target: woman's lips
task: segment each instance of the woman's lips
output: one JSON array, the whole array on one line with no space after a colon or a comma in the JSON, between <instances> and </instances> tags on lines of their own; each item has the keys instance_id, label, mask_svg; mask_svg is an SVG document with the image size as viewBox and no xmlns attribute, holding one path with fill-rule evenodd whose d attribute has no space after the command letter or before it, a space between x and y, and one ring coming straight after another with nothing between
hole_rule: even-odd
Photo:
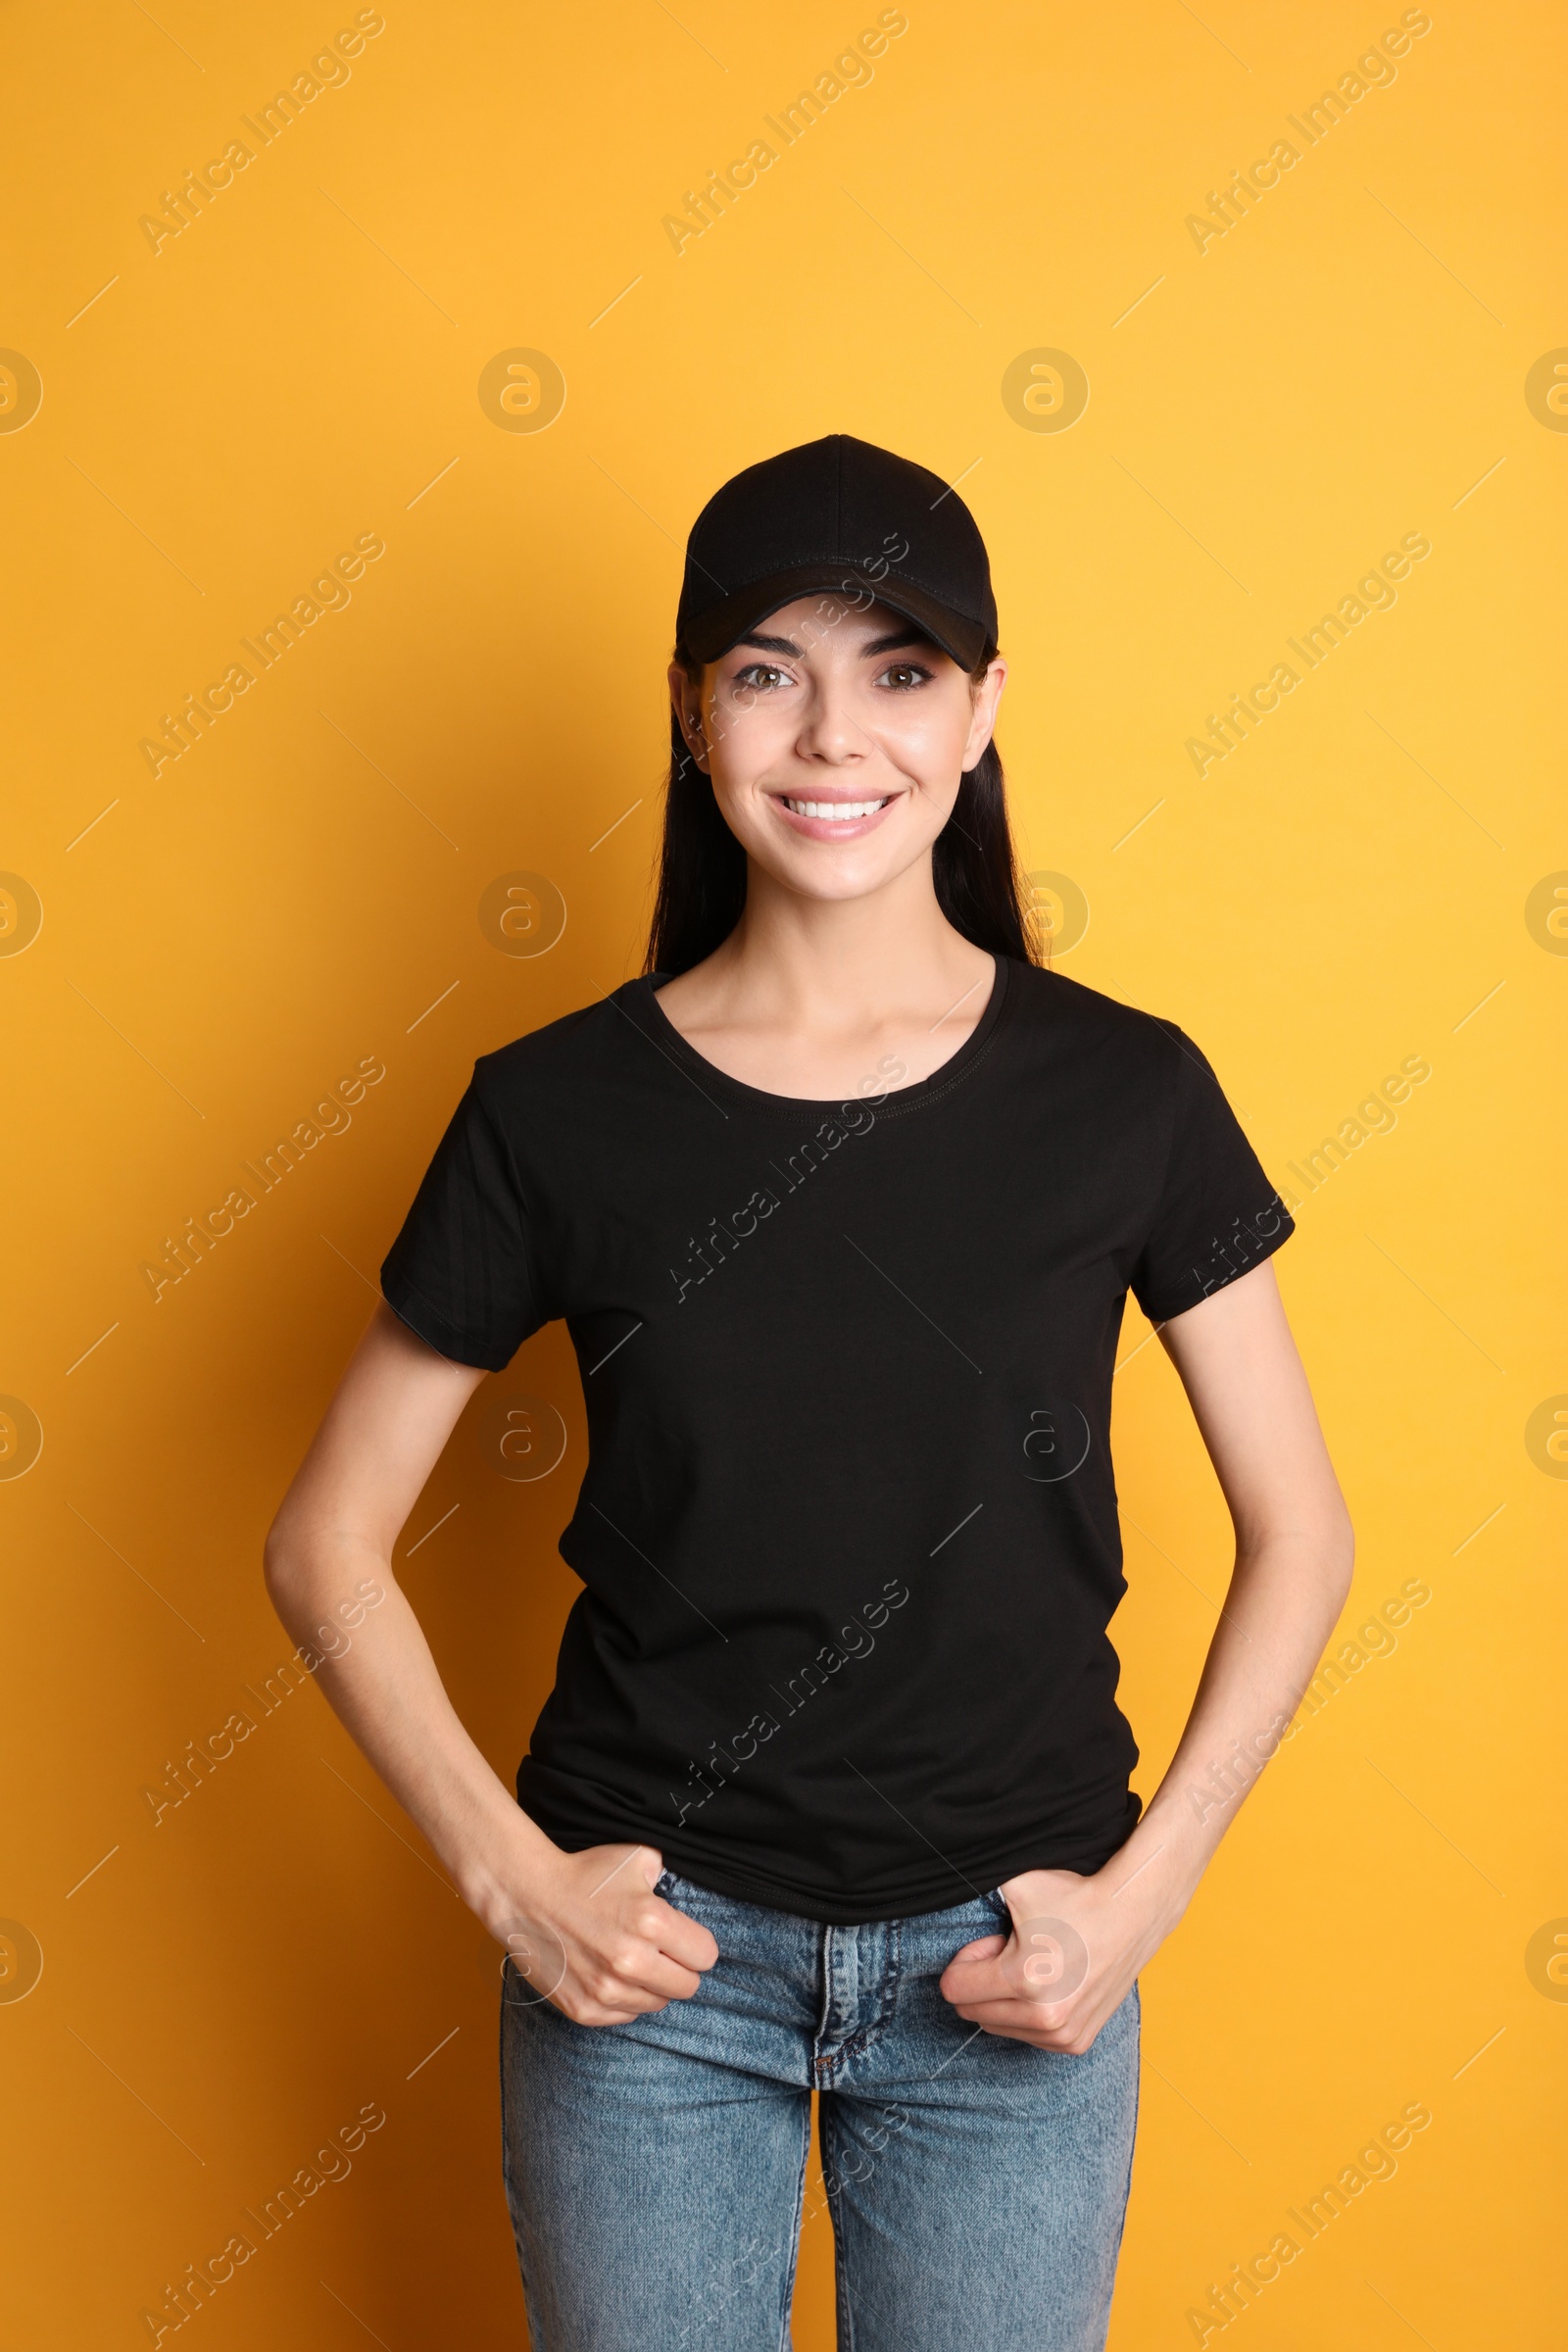
<instances>
[{"instance_id":1,"label":"woman's lips","mask_svg":"<svg viewBox=\"0 0 1568 2352\"><path fill-rule=\"evenodd\" d=\"M810 839L833 842L861 838L882 821L898 795L774 795L770 796L783 821L793 830Z\"/></svg>"}]
</instances>

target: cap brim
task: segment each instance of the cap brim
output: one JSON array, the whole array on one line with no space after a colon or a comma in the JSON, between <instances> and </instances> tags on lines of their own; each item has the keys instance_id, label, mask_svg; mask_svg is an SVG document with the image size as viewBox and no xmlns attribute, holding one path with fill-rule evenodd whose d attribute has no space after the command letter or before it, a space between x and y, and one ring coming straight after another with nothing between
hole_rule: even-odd
<instances>
[{"instance_id":1,"label":"cap brim","mask_svg":"<svg viewBox=\"0 0 1568 2352\"><path fill-rule=\"evenodd\" d=\"M688 632L686 650L702 662L719 660L762 620L782 607L813 592L832 591L863 608L878 602L912 618L929 637L966 671L974 669L987 650L989 639L985 624L953 609L891 571L876 581L847 560L838 564L819 562L775 574L736 590L704 612Z\"/></svg>"}]
</instances>

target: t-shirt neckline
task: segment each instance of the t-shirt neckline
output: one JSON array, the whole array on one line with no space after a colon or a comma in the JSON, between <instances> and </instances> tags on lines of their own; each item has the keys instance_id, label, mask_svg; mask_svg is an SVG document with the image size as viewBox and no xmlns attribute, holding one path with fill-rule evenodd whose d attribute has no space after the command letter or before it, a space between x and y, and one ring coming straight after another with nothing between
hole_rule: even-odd
<instances>
[{"instance_id":1,"label":"t-shirt neckline","mask_svg":"<svg viewBox=\"0 0 1568 2352\"><path fill-rule=\"evenodd\" d=\"M634 984L646 1017L658 1032L660 1044L707 1081L725 1090L735 1100L760 1109L787 1112L832 1112L857 1097L796 1098L754 1087L728 1074L696 1051L658 1003L659 985L674 975L656 973L642 975ZM961 1079L986 1051L1001 1017L1009 985L1010 956L999 954L993 956L995 974L988 1002L975 1027L957 1049L923 1079L870 1099L880 1102L886 1116L930 1102Z\"/></svg>"}]
</instances>

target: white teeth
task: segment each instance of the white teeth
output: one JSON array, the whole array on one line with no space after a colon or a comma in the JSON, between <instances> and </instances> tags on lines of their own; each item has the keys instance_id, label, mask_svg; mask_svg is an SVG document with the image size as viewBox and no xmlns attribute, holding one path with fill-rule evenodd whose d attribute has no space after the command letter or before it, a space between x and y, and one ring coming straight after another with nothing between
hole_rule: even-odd
<instances>
[{"instance_id":1,"label":"white teeth","mask_svg":"<svg viewBox=\"0 0 1568 2352\"><path fill-rule=\"evenodd\" d=\"M795 813L810 818L845 822L870 815L885 806L885 799L879 799L856 803L822 803L787 798L786 805Z\"/></svg>"}]
</instances>

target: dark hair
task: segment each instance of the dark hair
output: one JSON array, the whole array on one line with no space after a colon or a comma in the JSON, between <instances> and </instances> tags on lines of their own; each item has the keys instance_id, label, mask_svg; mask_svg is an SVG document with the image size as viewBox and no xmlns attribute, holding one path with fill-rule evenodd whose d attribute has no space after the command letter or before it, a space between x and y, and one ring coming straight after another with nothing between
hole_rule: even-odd
<instances>
[{"instance_id":1,"label":"dark hair","mask_svg":"<svg viewBox=\"0 0 1568 2352\"><path fill-rule=\"evenodd\" d=\"M644 970L675 976L706 958L731 934L744 908L747 887L747 856L718 809L710 779L688 751L672 709L670 764L667 778L658 885ZM933 846L933 875L939 906L954 928L982 951L1038 962L1033 924L1025 914L1020 877L1008 821L1002 760L993 741L972 769L962 774L952 814ZM673 659L694 681L701 676L702 665L678 646ZM978 683L996 651L989 647L971 676Z\"/></svg>"}]
</instances>

